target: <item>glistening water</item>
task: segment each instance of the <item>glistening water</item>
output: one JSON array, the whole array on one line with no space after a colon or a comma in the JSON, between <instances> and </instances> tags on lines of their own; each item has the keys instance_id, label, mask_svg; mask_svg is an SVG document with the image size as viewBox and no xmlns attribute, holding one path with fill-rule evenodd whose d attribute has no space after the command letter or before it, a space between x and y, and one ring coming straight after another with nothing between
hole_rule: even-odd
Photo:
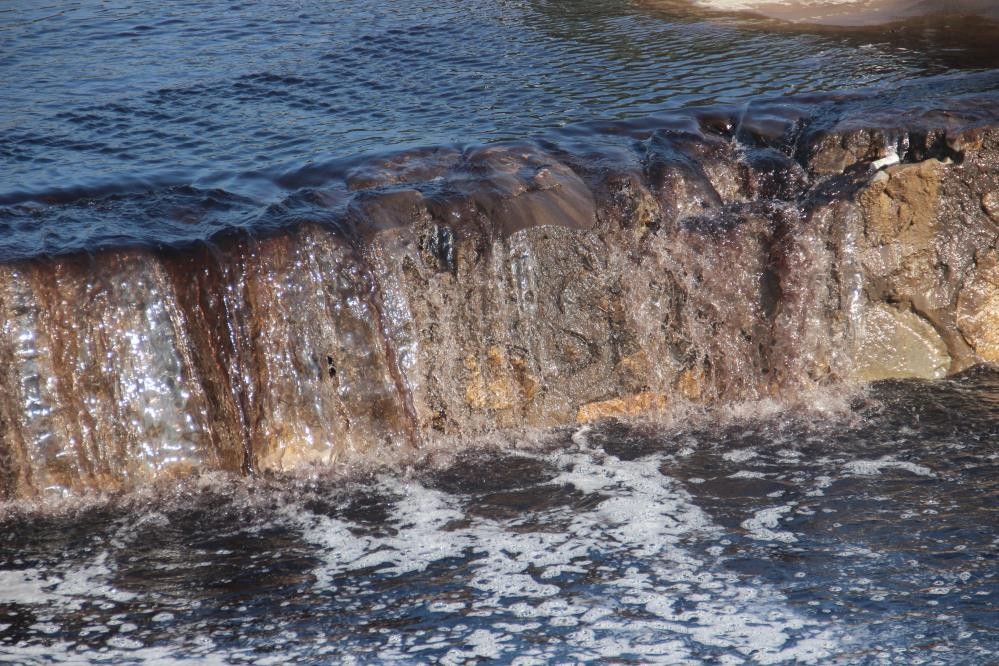
<instances>
[{"instance_id":1,"label":"glistening water","mask_svg":"<svg viewBox=\"0 0 999 666\"><path fill-rule=\"evenodd\" d=\"M821 401L802 411L754 405L671 424L621 422L559 430L531 447L506 446L463 453L445 463L373 472L347 481L317 476L238 483L205 479L165 491L143 493L51 512L12 510L0 528L0 659L12 663L520 663L990 663L999 650L997 611L996 448L999 431L999 373L981 368L948 380L883 382L854 397L849 408L823 413Z\"/></svg>"},{"instance_id":2,"label":"glistening water","mask_svg":"<svg viewBox=\"0 0 999 666\"><path fill-rule=\"evenodd\" d=\"M930 25L911 32L883 31L848 33L766 30L752 20L708 14L679 2L496 0L294 2L287 0L264 3L116 0L102 3L9 2L0 6L0 174L0 259L131 244L160 245L206 238L223 229L272 227L284 223L281 201L300 190L335 183L360 156L413 147L518 140L576 122L636 117L696 105L739 103L767 95L899 85L932 75L987 70L999 62L992 40L975 42L969 26Z\"/></svg>"},{"instance_id":3,"label":"glistening water","mask_svg":"<svg viewBox=\"0 0 999 666\"><path fill-rule=\"evenodd\" d=\"M480 449L432 452L407 464L343 473L321 469L243 479L213 473L118 495L0 504L0 663L635 663L988 664L999 651L997 603L999 371L980 368L938 382L895 381L808 398L803 405L758 403L672 413L663 421L619 421L526 434L496 434ZM0 9L0 261L132 245L181 245L234 228L260 231L295 222L295 198L344 190L351 170L371 157L427 145L459 148L542 136L578 137L614 121L792 93L835 99L835 91L867 87L888 98L928 100L995 91L999 51L966 23L925 22L903 29L838 31L782 26L740 15L711 14L678 0L531 0L168 2L110 0L102 3L6 2Z\"/></svg>"}]
</instances>

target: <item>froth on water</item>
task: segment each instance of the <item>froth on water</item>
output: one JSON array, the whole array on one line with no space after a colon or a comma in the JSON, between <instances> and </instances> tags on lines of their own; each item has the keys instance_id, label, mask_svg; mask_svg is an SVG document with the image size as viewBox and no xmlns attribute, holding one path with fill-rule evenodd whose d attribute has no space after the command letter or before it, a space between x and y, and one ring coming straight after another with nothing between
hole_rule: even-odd
<instances>
[{"instance_id":1,"label":"froth on water","mask_svg":"<svg viewBox=\"0 0 999 666\"><path fill-rule=\"evenodd\" d=\"M999 374L979 368L950 380L884 382L848 399L852 407L815 419L813 410L773 410L768 405L664 423L618 421L553 431L527 447L516 441L395 468L370 469L347 480L305 475L235 482L206 478L161 492L150 491L55 511L10 507L0 532L0 656L23 663L110 662L268 663L272 661L450 663L496 659L521 663L569 661L879 663L987 660L995 651L995 511L980 499L996 493L993 444L999 434Z\"/></svg>"}]
</instances>

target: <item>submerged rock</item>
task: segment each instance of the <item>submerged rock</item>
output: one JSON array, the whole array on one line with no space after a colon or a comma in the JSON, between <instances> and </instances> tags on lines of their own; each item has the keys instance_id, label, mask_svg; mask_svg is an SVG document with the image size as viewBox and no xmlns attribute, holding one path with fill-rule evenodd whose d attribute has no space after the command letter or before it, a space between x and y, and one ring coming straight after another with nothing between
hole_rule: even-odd
<instances>
[{"instance_id":1,"label":"submerged rock","mask_svg":"<svg viewBox=\"0 0 999 666\"><path fill-rule=\"evenodd\" d=\"M667 409L675 401L712 402L786 396L833 383L896 377L938 377L983 362L999 362L999 256L996 193L999 189L999 104L993 96L956 99L946 108L886 107L846 95L828 104L795 98L656 120L602 125L552 142L406 153L360 165L348 176L349 200L319 220L260 237L233 235L182 249L106 251L95 255L21 261L0 266L0 494L9 497L121 487L195 470L267 471L417 448L431 439L523 426L545 426Z\"/></svg>"},{"instance_id":2,"label":"submerged rock","mask_svg":"<svg viewBox=\"0 0 999 666\"><path fill-rule=\"evenodd\" d=\"M999 21L999 9L992 0L692 0L692 4L709 10L723 11L749 12L785 21L832 26L870 26L922 19L948 19L970 17L980 20ZM671 0L642 0L643 4L654 6L667 4Z\"/></svg>"}]
</instances>

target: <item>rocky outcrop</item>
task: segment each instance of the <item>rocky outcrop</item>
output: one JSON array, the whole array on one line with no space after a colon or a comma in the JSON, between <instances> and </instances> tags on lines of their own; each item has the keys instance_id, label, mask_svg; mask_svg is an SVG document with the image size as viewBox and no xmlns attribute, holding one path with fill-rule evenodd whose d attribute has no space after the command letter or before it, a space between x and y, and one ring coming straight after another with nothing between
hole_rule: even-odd
<instances>
[{"instance_id":1,"label":"rocky outcrop","mask_svg":"<svg viewBox=\"0 0 999 666\"><path fill-rule=\"evenodd\" d=\"M680 399L707 402L793 395L818 385L892 377L936 377L999 358L999 109L994 96L962 97L934 110L860 96L765 101L742 109L716 109L636 121L571 128L556 140L458 150L421 151L371 160L348 174L334 214L262 236L230 235L185 248L111 250L96 254L12 262L0 267L0 493L7 497L124 486L197 470L266 471L409 450L430 440L523 425L545 426L663 408Z\"/></svg>"}]
</instances>

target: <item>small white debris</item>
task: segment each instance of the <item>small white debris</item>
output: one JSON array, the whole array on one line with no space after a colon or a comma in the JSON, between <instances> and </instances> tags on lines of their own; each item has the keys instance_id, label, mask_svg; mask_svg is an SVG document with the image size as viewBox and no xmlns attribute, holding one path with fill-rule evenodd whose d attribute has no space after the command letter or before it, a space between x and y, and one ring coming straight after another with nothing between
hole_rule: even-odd
<instances>
[{"instance_id":1,"label":"small white debris","mask_svg":"<svg viewBox=\"0 0 999 666\"><path fill-rule=\"evenodd\" d=\"M893 152L885 157L872 162L872 169L879 170L888 166L898 164L900 161L898 154Z\"/></svg>"}]
</instances>

